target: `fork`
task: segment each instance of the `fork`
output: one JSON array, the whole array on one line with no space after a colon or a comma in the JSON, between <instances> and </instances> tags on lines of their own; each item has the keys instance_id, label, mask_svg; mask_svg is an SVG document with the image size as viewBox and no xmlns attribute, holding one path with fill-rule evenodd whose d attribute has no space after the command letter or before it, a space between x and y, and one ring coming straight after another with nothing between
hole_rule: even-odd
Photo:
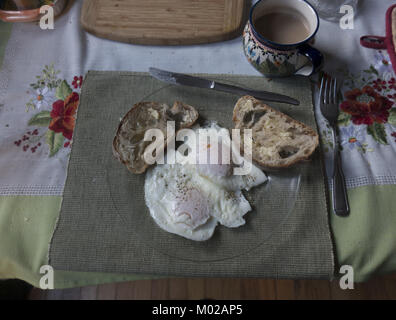
<instances>
[{"instance_id":1,"label":"fork","mask_svg":"<svg viewBox=\"0 0 396 320\"><path fill-rule=\"evenodd\" d=\"M336 215L344 217L349 215L350 210L348 200L344 175L342 168L341 156L339 150L339 140L337 126L337 122L339 114L337 87L337 80L325 75L322 78L319 97L320 101L320 109L323 116L328 122L332 129L334 144L334 156L333 160L334 166L332 178L332 190L333 210Z\"/></svg>"}]
</instances>

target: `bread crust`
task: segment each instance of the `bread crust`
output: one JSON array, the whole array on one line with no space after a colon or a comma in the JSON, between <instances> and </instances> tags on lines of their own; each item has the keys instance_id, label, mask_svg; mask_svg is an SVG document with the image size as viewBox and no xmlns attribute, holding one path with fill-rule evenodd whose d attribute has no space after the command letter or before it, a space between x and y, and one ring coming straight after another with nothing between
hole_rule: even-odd
<instances>
[{"instance_id":1,"label":"bread crust","mask_svg":"<svg viewBox=\"0 0 396 320\"><path fill-rule=\"evenodd\" d=\"M302 155L297 157L291 161L284 164L272 164L266 163L255 157L255 150L253 146L253 159L256 163L262 167L269 169L279 169L288 168L300 162L305 161L309 161L311 156L319 145L319 137L317 133L310 127L299 121L294 119L287 115L281 112L270 107L264 103L258 100L251 96L244 96L239 99L234 108L233 113L233 120L235 128L240 129L247 129L243 125L243 120L241 119L239 114L242 107L248 100L252 101L253 105L257 104L265 110L270 111L274 113L279 117L304 129L305 134L314 138L314 142L309 153Z\"/></svg>"},{"instance_id":2,"label":"bread crust","mask_svg":"<svg viewBox=\"0 0 396 320\"><path fill-rule=\"evenodd\" d=\"M176 134L180 129L191 127L195 123L199 116L199 115L195 108L191 106L176 100L172 108L164 104L161 104L157 102L140 102L136 104L124 115L119 124L114 138L112 144L112 149L114 157L119 161L126 166L129 171L135 174L141 174L145 172L150 165L146 163L140 166L135 166L126 159L124 158L122 153L119 149L120 143L120 138L123 130L123 126L125 122L131 120L136 119L137 112L144 112L143 108L153 107L154 108L158 108L163 107L172 114L173 112L175 117L177 113L182 111L182 109L186 111L191 118L190 120L185 122L179 121L175 119L168 119L171 120L175 120L177 129ZM144 129L146 130L158 127L152 126ZM139 155L143 157L144 151ZM164 138L167 140L167 137Z\"/></svg>"},{"instance_id":3,"label":"bread crust","mask_svg":"<svg viewBox=\"0 0 396 320\"><path fill-rule=\"evenodd\" d=\"M135 104L124 116L118 126L116 134L113 140L113 145L112 143L113 151L113 155L133 173L138 174L144 173L148 166L149 165L147 165L141 169L143 170L138 170L130 166L128 162L127 161L123 159L119 150L118 149L119 141L119 137L122 127L122 126L126 120L127 119L139 108L144 105L146 105L146 102L142 102Z\"/></svg>"}]
</instances>

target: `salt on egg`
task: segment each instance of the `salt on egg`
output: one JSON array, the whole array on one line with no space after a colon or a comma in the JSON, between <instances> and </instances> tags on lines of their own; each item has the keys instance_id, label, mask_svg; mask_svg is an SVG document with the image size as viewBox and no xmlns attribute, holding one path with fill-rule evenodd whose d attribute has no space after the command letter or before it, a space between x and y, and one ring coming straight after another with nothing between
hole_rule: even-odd
<instances>
[{"instance_id":1,"label":"salt on egg","mask_svg":"<svg viewBox=\"0 0 396 320\"><path fill-rule=\"evenodd\" d=\"M248 190L265 182L268 178L261 170L252 164L252 169L248 175L234 175L232 169L234 165L230 163L223 164L219 156L219 163L209 164L196 164L184 163L158 165L147 172L145 182L145 201L152 217L159 227L168 232L173 233L192 240L201 241L208 240L213 234L218 223L229 228L235 228L245 224L244 215L252 209L249 203L241 192L242 189ZM201 143L197 146L200 152L210 149L210 145ZM222 129L213 123L209 128L195 128L195 132L201 129Z\"/></svg>"}]
</instances>

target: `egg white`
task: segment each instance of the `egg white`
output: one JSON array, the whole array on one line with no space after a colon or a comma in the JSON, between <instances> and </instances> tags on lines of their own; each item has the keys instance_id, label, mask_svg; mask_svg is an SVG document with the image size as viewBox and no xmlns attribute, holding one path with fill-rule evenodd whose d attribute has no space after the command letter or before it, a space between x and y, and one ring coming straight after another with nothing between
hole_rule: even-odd
<instances>
[{"instance_id":1,"label":"egg white","mask_svg":"<svg viewBox=\"0 0 396 320\"><path fill-rule=\"evenodd\" d=\"M244 190L248 191L253 187L257 186L265 182L267 178L263 171L250 162L251 168L249 174L243 175L234 175L233 171L237 166L241 166L249 161L240 155L239 151L231 140L229 132L219 126L215 122L211 122L208 126L201 128L197 126L193 128L197 136L199 132L204 134L210 132L210 130L216 130L218 133L221 129L223 133L217 142L218 148L217 146L219 163L196 164L196 166L198 171L201 176L205 177L211 181L228 190L236 191L244 189ZM206 144L198 143L199 139L195 139L198 146L195 148L199 151L196 155L197 162L199 162L199 153L204 153L203 159L209 159L209 153L212 146ZM222 147L227 154L226 158L231 163L221 163L222 155ZM187 139L186 144L193 148L193 147ZM234 158L238 164L233 163Z\"/></svg>"},{"instance_id":2,"label":"egg white","mask_svg":"<svg viewBox=\"0 0 396 320\"><path fill-rule=\"evenodd\" d=\"M145 196L146 204L154 221L165 231L176 234L191 240L200 241L208 240L213 234L218 223L230 228L235 228L245 224L244 215L252 209L249 203L242 194L241 189L247 190L264 182L267 178L262 171L253 165L250 175L240 176L232 175L232 165L222 164L195 165L187 163L183 164L170 164L158 165L147 172L145 182ZM230 166L228 169L222 166Z\"/></svg>"}]
</instances>

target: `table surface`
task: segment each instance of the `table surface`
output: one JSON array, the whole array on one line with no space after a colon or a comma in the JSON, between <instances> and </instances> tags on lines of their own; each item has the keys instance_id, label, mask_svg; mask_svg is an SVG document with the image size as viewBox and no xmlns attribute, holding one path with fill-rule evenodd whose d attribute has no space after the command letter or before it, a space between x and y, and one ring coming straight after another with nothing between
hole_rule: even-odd
<instances>
[{"instance_id":1,"label":"table surface","mask_svg":"<svg viewBox=\"0 0 396 320\"><path fill-rule=\"evenodd\" d=\"M248 63L243 54L240 38L225 42L205 45L181 47L162 47L140 46L119 43L97 38L83 31L79 23L81 0L71 4L67 11L55 21L55 30L40 30L38 25L31 23L11 25L0 24L0 57L2 64L0 75L0 174L0 278L21 278L37 286L40 275L39 269L46 261L48 245L59 213L70 150L70 132L61 126L62 135L55 133L50 124L50 113L62 90L80 92L81 78L88 70L113 70L146 71L152 66L182 72L192 72L257 75L256 70ZM394 163L396 152L396 138L392 135L396 130L394 108L386 122L369 129L366 125L355 125L347 113L343 114L340 130L343 150L342 154L352 212L349 218L343 219L330 215L338 264L353 265L356 281L363 281L375 273L392 272L396 270L396 220L394 195L396 191L396 167ZM395 76L386 52L359 47L359 37L366 34L384 35L385 31L384 18L388 3L368 0L361 3L352 30L342 30L338 24L322 21L315 44L326 56L325 71L345 79L343 91L345 101L348 91L355 89L359 90L368 85L374 88L377 93L393 101ZM140 278L133 275L78 273L57 271L56 286L60 288L108 282L130 280ZM329 130L318 114L323 146L328 160L333 156Z\"/></svg>"}]
</instances>

